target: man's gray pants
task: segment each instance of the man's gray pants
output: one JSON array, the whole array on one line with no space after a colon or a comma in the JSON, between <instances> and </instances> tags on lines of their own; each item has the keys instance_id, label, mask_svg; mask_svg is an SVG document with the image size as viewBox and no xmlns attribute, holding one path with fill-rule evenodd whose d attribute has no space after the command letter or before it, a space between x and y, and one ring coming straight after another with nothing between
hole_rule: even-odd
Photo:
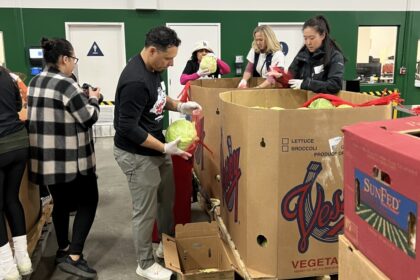
<instances>
[{"instance_id":1,"label":"man's gray pants","mask_svg":"<svg viewBox=\"0 0 420 280\"><path fill-rule=\"evenodd\" d=\"M133 236L137 259L138 263L142 269L146 269L154 263L152 244L152 234L155 220L157 220L158 229L160 234L164 233L169 235L173 235L173 228L174 224L173 215L174 193L175 189L174 184L172 161L170 155L158 156L145 156L131 153L118 148L114 146L114 157L127 178L129 188L131 193L133 209L132 222Z\"/></svg>"}]
</instances>

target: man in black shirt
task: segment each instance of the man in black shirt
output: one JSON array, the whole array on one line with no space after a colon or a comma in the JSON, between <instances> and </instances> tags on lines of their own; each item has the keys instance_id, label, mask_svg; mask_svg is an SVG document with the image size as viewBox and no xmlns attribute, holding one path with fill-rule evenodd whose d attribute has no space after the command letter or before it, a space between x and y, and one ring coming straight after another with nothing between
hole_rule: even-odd
<instances>
[{"instance_id":1,"label":"man in black shirt","mask_svg":"<svg viewBox=\"0 0 420 280\"><path fill-rule=\"evenodd\" d=\"M167 96L165 85L160 76L162 72L172 65L177 52L180 41L175 32L169 28L161 26L151 29L147 34L143 50L129 61L121 75L116 90L114 124L116 131L114 139L114 155L121 169L127 177L133 205L133 235L138 265L136 273L141 276L151 280L169 279L172 273L154 261L152 245L152 233L155 219L157 218L159 233L173 234L173 215L174 185L171 155L178 155L185 159L191 158L191 154L181 150L177 147L180 139L166 144L162 131L163 125L164 109L190 114L196 109L201 109L200 105L195 102L188 102L182 103ZM157 257L163 257L161 243L156 253Z\"/></svg>"}]
</instances>

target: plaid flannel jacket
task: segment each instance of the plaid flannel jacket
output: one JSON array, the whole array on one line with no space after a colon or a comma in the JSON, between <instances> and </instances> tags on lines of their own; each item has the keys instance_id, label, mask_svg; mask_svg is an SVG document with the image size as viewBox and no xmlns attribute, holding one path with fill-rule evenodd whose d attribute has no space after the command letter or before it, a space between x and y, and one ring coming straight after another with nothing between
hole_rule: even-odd
<instances>
[{"instance_id":1,"label":"plaid flannel jacket","mask_svg":"<svg viewBox=\"0 0 420 280\"><path fill-rule=\"evenodd\" d=\"M97 121L99 114L99 105L96 99L87 99L77 82L61 73L56 69L49 67L31 80L28 90L28 110L30 153L29 178L33 182L40 185L48 185L69 182L75 179L78 173L84 175L95 172L95 156L92 129L93 124Z\"/></svg>"}]
</instances>

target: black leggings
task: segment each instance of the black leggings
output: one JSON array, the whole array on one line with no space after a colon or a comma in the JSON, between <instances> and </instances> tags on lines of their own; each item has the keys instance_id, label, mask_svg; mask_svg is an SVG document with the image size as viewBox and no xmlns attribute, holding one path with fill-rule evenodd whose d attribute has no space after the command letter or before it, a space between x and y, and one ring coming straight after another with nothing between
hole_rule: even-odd
<instances>
[{"instance_id":1,"label":"black leggings","mask_svg":"<svg viewBox=\"0 0 420 280\"><path fill-rule=\"evenodd\" d=\"M19 191L22 178L27 163L28 155L28 148L18 150L5 153L0 155L0 246L4 246L8 241L6 226L6 222L4 216L6 216L11 230L12 236L20 236L26 234L25 219L23 208L19 198Z\"/></svg>"},{"instance_id":2,"label":"black leggings","mask_svg":"<svg viewBox=\"0 0 420 280\"><path fill-rule=\"evenodd\" d=\"M94 220L98 202L98 190L97 179L95 174L84 175L78 174L75 180L70 182L52 185L48 186L53 199L54 205L52 216L57 238L58 245L60 249L64 249L70 244L69 254L81 255L87 237ZM69 216L70 212L76 210L77 212L74 219L72 235L72 242L69 241Z\"/></svg>"}]
</instances>

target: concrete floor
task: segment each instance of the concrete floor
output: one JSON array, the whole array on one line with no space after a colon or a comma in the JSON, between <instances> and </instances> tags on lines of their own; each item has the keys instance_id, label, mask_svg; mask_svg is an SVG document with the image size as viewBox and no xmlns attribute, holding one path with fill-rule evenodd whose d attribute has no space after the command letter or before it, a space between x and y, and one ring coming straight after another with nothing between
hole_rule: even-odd
<instances>
[{"instance_id":1,"label":"concrete floor","mask_svg":"<svg viewBox=\"0 0 420 280\"><path fill-rule=\"evenodd\" d=\"M110 136L106 138L98 138L95 145L97 158L97 168L99 191L99 204L94 223L85 245L84 255L90 265L98 271L98 279L105 280L122 280L141 279L134 273L137 266L132 238L131 221L131 198L128 189L126 179L113 157L113 140ZM30 279L33 280L62 280L79 279L79 278L63 272L58 268L54 264L55 253L57 249L57 245L54 231L52 231L47 240L46 248L39 264ZM207 216L195 202L192 208L192 221L202 221L209 220Z\"/></svg>"}]
</instances>

